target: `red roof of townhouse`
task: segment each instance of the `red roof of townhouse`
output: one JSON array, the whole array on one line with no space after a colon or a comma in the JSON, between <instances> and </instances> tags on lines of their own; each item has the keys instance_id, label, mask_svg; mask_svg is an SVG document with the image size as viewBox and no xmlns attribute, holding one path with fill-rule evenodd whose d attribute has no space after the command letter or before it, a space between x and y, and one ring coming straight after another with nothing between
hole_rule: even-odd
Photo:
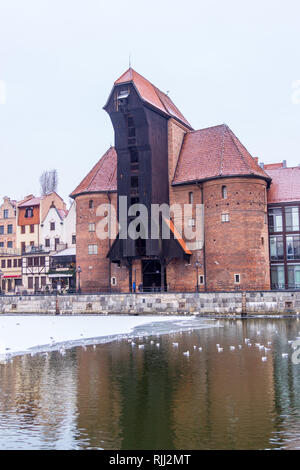
<instances>
[{"instance_id":1,"label":"red roof of townhouse","mask_svg":"<svg viewBox=\"0 0 300 470\"><path fill-rule=\"evenodd\" d=\"M107 151L77 187L70 195L73 198L83 193L95 192L116 191L117 189L117 155L114 147L110 147Z\"/></svg>"},{"instance_id":2,"label":"red roof of townhouse","mask_svg":"<svg viewBox=\"0 0 300 470\"><path fill-rule=\"evenodd\" d=\"M145 78L141 75L131 68L130 68L115 81L115 85L127 83L133 83L138 93L143 101L148 103L166 114L171 117L173 117L192 129L191 125L189 123L172 101L169 96L161 91Z\"/></svg>"},{"instance_id":3,"label":"red roof of townhouse","mask_svg":"<svg viewBox=\"0 0 300 470\"><path fill-rule=\"evenodd\" d=\"M59 215L62 220L67 216L69 211L67 210L61 209L57 209L57 211Z\"/></svg>"},{"instance_id":4,"label":"red roof of townhouse","mask_svg":"<svg viewBox=\"0 0 300 470\"><path fill-rule=\"evenodd\" d=\"M293 167L287 168L282 166L275 166L270 164L264 166L266 171L272 179L271 185L268 191L268 204L274 203L287 202L291 202L300 201L300 167ZM280 165L279 163L274 165Z\"/></svg>"},{"instance_id":5,"label":"red roof of townhouse","mask_svg":"<svg viewBox=\"0 0 300 470\"><path fill-rule=\"evenodd\" d=\"M256 158L253 158L235 135L226 124L216 126L186 133L184 137L183 143L174 176L173 184L181 184L194 181L198 181L220 177L239 176L258 176L270 180L269 176L259 165Z\"/></svg>"},{"instance_id":6,"label":"red roof of townhouse","mask_svg":"<svg viewBox=\"0 0 300 470\"><path fill-rule=\"evenodd\" d=\"M19 203L18 206L19 207L24 207L40 205L40 204L42 197L34 197L34 196L29 199L28 199L24 202Z\"/></svg>"}]
</instances>

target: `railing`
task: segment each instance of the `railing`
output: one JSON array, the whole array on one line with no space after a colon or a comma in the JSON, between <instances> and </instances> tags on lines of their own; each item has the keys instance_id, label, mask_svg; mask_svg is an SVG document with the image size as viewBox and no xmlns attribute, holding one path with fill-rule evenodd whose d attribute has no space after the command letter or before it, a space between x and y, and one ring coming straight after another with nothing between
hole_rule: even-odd
<instances>
[{"instance_id":1,"label":"railing","mask_svg":"<svg viewBox=\"0 0 300 470\"><path fill-rule=\"evenodd\" d=\"M21 251L20 249L8 248L0 248L0 255L16 256L20 256L21 255Z\"/></svg>"}]
</instances>

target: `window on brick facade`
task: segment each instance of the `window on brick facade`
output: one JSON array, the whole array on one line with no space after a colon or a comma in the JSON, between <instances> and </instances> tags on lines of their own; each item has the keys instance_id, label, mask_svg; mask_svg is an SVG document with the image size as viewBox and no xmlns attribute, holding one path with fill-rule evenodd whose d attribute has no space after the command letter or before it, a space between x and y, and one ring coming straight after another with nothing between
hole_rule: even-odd
<instances>
[{"instance_id":1,"label":"window on brick facade","mask_svg":"<svg viewBox=\"0 0 300 470\"><path fill-rule=\"evenodd\" d=\"M223 199L227 199L227 186L223 185L225 186L222 186L222 197Z\"/></svg>"},{"instance_id":2,"label":"window on brick facade","mask_svg":"<svg viewBox=\"0 0 300 470\"><path fill-rule=\"evenodd\" d=\"M42 267L46 266L45 265L45 257L40 257L39 260L41 268Z\"/></svg>"},{"instance_id":3,"label":"window on brick facade","mask_svg":"<svg viewBox=\"0 0 300 470\"><path fill-rule=\"evenodd\" d=\"M7 209L6 208L3 212L3 218L6 219L9 217L9 213Z\"/></svg>"},{"instance_id":4,"label":"window on brick facade","mask_svg":"<svg viewBox=\"0 0 300 470\"><path fill-rule=\"evenodd\" d=\"M7 232L8 234L12 234L13 232L13 225L9 224L7 227Z\"/></svg>"},{"instance_id":5,"label":"window on brick facade","mask_svg":"<svg viewBox=\"0 0 300 470\"><path fill-rule=\"evenodd\" d=\"M50 239L45 239L45 247L50 247Z\"/></svg>"},{"instance_id":6,"label":"window on brick facade","mask_svg":"<svg viewBox=\"0 0 300 470\"><path fill-rule=\"evenodd\" d=\"M26 226L21 226L21 234L25 234L26 230Z\"/></svg>"},{"instance_id":7,"label":"window on brick facade","mask_svg":"<svg viewBox=\"0 0 300 470\"><path fill-rule=\"evenodd\" d=\"M94 201L93 200L89 200L89 207L90 209L94 208Z\"/></svg>"},{"instance_id":8,"label":"window on brick facade","mask_svg":"<svg viewBox=\"0 0 300 470\"><path fill-rule=\"evenodd\" d=\"M21 252L24 253L26 249L26 245L25 242L21 242Z\"/></svg>"},{"instance_id":9,"label":"window on brick facade","mask_svg":"<svg viewBox=\"0 0 300 470\"><path fill-rule=\"evenodd\" d=\"M114 275L111 279L111 284L112 286L116 286L117 284L116 276L115 278Z\"/></svg>"},{"instance_id":10,"label":"window on brick facade","mask_svg":"<svg viewBox=\"0 0 300 470\"><path fill-rule=\"evenodd\" d=\"M89 223L89 232L95 232L95 223Z\"/></svg>"},{"instance_id":11,"label":"window on brick facade","mask_svg":"<svg viewBox=\"0 0 300 470\"><path fill-rule=\"evenodd\" d=\"M20 257L18 260L18 267L22 267L22 260Z\"/></svg>"},{"instance_id":12,"label":"window on brick facade","mask_svg":"<svg viewBox=\"0 0 300 470\"><path fill-rule=\"evenodd\" d=\"M224 222L228 222L230 221L229 214L227 213L223 214L221 216L221 221Z\"/></svg>"},{"instance_id":13,"label":"window on brick facade","mask_svg":"<svg viewBox=\"0 0 300 470\"><path fill-rule=\"evenodd\" d=\"M204 284L204 275L199 275L199 284L202 285Z\"/></svg>"},{"instance_id":14,"label":"window on brick facade","mask_svg":"<svg viewBox=\"0 0 300 470\"><path fill-rule=\"evenodd\" d=\"M33 258L27 258L27 265L28 267L32 267L33 265Z\"/></svg>"},{"instance_id":15,"label":"window on brick facade","mask_svg":"<svg viewBox=\"0 0 300 470\"><path fill-rule=\"evenodd\" d=\"M6 266L6 260L1 260L1 268L5 268Z\"/></svg>"},{"instance_id":16,"label":"window on brick facade","mask_svg":"<svg viewBox=\"0 0 300 470\"><path fill-rule=\"evenodd\" d=\"M7 243L7 247L9 248L13 248L13 242L12 241L8 241Z\"/></svg>"},{"instance_id":17,"label":"window on brick facade","mask_svg":"<svg viewBox=\"0 0 300 470\"><path fill-rule=\"evenodd\" d=\"M72 244L76 244L76 235L72 235Z\"/></svg>"},{"instance_id":18,"label":"window on brick facade","mask_svg":"<svg viewBox=\"0 0 300 470\"><path fill-rule=\"evenodd\" d=\"M13 260L9 259L7 261L7 268L11 268L12 266L12 261Z\"/></svg>"},{"instance_id":19,"label":"window on brick facade","mask_svg":"<svg viewBox=\"0 0 300 470\"><path fill-rule=\"evenodd\" d=\"M98 246L96 245L88 245L88 254L98 254Z\"/></svg>"},{"instance_id":20,"label":"window on brick facade","mask_svg":"<svg viewBox=\"0 0 300 470\"><path fill-rule=\"evenodd\" d=\"M14 258L13 263L14 268L16 268L18 265L18 261L19 260L15 259Z\"/></svg>"},{"instance_id":21,"label":"window on brick facade","mask_svg":"<svg viewBox=\"0 0 300 470\"><path fill-rule=\"evenodd\" d=\"M32 225L34 224L30 225L30 233L34 233L34 225Z\"/></svg>"},{"instance_id":22,"label":"window on brick facade","mask_svg":"<svg viewBox=\"0 0 300 470\"><path fill-rule=\"evenodd\" d=\"M2 224L0 227L0 235L3 235L4 233L4 227Z\"/></svg>"},{"instance_id":23,"label":"window on brick facade","mask_svg":"<svg viewBox=\"0 0 300 470\"><path fill-rule=\"evenodd\" d=\"M235 284L239 284L240 282L240 274L234 274L234 282Z\"/></svg>"},{"instance_id":24,"label":"window on brick facade","mask_svg":"<svg viewBox=\"0 0 300 470\"><path fill-rule=\"evenodd\" d=\"M4 242L0 242L0 246L1 248L4 247Z\"/></svg>"},{"instance_id":25,"label":"window on brick facade","mask_svg":"<svg viewBox=\"0 0 300 470\"><path fill-rule=\"evenodd\" d=\"M193 204L194 197L193 196L193 192L189 192L188 194L189 200L189 204Z\"/></svg>"},{"instance_id":26,"label":"window on brick facade","mask_svg":"<svg viewBox=\"0 0 300 470\"><path fill-rule=\"evenodd\" d=\"M32 289L33 287L33 277L28 277L28 289Z\"/></svg>"}]
</instances>

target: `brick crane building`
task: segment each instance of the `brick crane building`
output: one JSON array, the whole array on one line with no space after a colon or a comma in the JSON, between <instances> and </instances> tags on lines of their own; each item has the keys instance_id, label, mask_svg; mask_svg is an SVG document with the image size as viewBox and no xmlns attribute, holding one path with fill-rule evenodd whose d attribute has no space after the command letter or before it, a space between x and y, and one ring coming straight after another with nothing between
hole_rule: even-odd
<instances>
[{"instance_id":1,"label":"brick crane building","mask_svg":"<svg viewBox=\"0 0 300 470\"><path fill-rule=\"evenodd\" d=\"M104 108L111 119L115 135L115 146L110 148L71 194L77 204L77 265L82 269L80 282L83 291L92 292L114 290L127 292L139 286L146 290L192 291L199 290L217 291L242 289L253 290L270 290L269 239L267 205L272 172L263 169L228 127L224 124L200 130L194 130L169 97L136 72L130 68L115 83ZM153 204L175 204L184 210L185 203L191 206L191 212L187 221L189 226L195 225L197 205L203 208L202 226L203 238L191 245L180 230L181 216L160 217L157 224L158 238L153 239L149 236L154 224L150 216L146 224L140 227L141 237L137 239L122 237L123 230L128 228L132 220L130 214L123 220L120 209L121 198L126 198L125 211L127 215L130 205L141 204L149 210ZM121 227L114 239L98 237L97 227L104 214L96 211L102 204L112 204L116 209ZM161 236L166 225L169 229L171 236L167 240Z\"/></svg>"}]
</instances>

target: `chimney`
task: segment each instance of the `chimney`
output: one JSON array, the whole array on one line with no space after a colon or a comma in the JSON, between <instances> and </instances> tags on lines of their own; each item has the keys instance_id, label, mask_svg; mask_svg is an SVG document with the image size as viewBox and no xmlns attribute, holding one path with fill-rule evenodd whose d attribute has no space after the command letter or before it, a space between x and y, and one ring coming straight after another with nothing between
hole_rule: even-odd
<instances>
[{"instance_id":1,"label":"chimney","mask_svg":"<svg viewBox=\"0 0 300 470\"><path fill-rule=\"evenodd\" d=\"M287 168L287 164L286 160L283 160L282 165L283 168Z\"/></svg>"}]
</instances>

